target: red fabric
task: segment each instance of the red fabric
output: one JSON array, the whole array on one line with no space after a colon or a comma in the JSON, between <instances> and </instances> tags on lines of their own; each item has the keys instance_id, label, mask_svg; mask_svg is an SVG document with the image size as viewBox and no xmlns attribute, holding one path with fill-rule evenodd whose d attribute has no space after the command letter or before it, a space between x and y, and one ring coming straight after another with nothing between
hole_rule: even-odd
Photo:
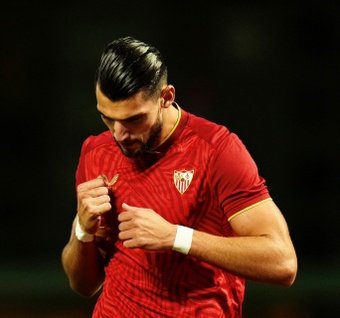
<instances>
[{"instance_id":1,"label":"red fabric","mask_svg":"<svg viewBox=\"0 0 340 318\"><path fill-rule=\"evenodd\" d=\"M179 126L169 140L159 148L160 154L139 160L124 157L109 132L90 137L84 142L76 176L77 184L104 174L110 179L118 172L119 176L112 200L114 220L120 211L123 202L136 206L153 209L170 222L183 225L217 235L234 236L228 220L235 213L253 204L269 197L264 178L259 177L256 165L242 143L235 134L229 132L226 128L183 111ZM183 255L172 251L147 251L140 249L125 249L120 241L116 240L115 251L106 268L106 277L104 285L93 314L93 318L116 317L137 317L141 318L160 317L241 317L245 286L243 279L192 257ZM174 171L186 171L193 172L192 179L183 194L177 189L174 180Z\"/></svg>"}]
</instances>

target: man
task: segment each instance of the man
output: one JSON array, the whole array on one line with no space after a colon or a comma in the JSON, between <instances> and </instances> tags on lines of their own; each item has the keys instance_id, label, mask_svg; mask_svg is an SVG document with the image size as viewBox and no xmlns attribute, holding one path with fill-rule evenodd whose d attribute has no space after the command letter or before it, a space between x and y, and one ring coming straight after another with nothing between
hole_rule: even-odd
<instances>
[{"instance_id":1,"label":"man","mask_svg":"<svg viewBox=\"0 0 340 318\"><path fill-rule=\"evenodd\" d=\"M62 262L72 288L80 294L90 296L101 291L92 317L242 317L245 279L290 286L294 281L297 270L297 260L284 217L270 196L264 180L259 174L255 163L238 137L226 128L186 112L175 101L175 87L167 83L167 69L158 50L131 37L125 37L109 43L102 54L95 81L98 112L109 130L97 136L90 136L83 144L76 175L78 208L72 229L71 237L62 254Z\"/></svg>"}]
</instances>

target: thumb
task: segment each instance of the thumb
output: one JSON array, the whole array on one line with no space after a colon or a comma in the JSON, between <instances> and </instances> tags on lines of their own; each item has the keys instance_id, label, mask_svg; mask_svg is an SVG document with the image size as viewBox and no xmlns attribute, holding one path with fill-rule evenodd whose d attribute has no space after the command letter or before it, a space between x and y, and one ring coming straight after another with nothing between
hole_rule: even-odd
<instances>
[{"instance_id":1,"label":"thumb","mask_svg":"<svg viewBox=\"0 0 340 318\"><path fill-rule=\"evenodd\" d=\"M133 207L127 204L128 203L123 203L122 206L123 209L127 210L132 208Z\"/></svg>"},{"instance_id":2,"label":"thumb","mask_svg":"<svg viewBox=\"0 0 340 318\"><path fill-rule=\"evenodd\" d=\"M102 179L105 183L108 183L108 179L106 175L100 175L96 178Z\"/></svg>"},{"instance_id":3,"label":"thumb","mask_svg":"<svg viewBox=\"0 0 340 318\"><path fill-rule=\"evenodd\" d=\"M128 204L124 202L122 205L122 208L126 211L134 211L138 209L140 208L134 206L128 205Z\"/></svg>"}]
</instances>

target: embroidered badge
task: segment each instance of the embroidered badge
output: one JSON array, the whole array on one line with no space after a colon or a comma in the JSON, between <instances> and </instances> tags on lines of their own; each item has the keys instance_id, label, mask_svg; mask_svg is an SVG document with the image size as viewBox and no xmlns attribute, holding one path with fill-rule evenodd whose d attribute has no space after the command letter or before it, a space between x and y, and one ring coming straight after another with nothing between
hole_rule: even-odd
<instances>
[{"instance_id":1,"label":"embroidered badge","mask_svg":"<svg viewBox=\"0 0 340 318\"><path fill-rule=\"evenodd\" d=\"M174 170L174 176L173 174L174 183L178 191L182 194L187 190L193 178L194 170L185 170L177 171L179 170Z\"/></svg>"},{"instance_id":2,"label":"embroidered badge","mask_svg":"<svg viewBox=\"0 0 340 318\"><path fill-rule=\"evenodd\" d=\"M113 178L112 178L110 182L107 177L104 175L102 175L102 179L103 178L105 183L108 188L112 190L113 189L115 184L118 180L119 176L119 174L115 174Z\"/></svg>"}]
</instances>

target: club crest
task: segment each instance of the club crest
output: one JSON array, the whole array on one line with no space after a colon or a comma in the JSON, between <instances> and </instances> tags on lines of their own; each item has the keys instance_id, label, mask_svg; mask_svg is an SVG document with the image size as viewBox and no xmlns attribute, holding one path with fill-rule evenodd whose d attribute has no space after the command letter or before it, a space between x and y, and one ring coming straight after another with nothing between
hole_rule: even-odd
<instances>
[{"instance_id":1,"label":"club crest","mask_svg":"<svg viewBox=\"0 0 340 318\"><path fill-rule=\"evenodd\" d=\"M187 190L193 178L194 170L185 170L177 171L179 170L174 170L174 176L173 174L174 183L178 191L182 194Z\"/></svg>"}]
</instances>

